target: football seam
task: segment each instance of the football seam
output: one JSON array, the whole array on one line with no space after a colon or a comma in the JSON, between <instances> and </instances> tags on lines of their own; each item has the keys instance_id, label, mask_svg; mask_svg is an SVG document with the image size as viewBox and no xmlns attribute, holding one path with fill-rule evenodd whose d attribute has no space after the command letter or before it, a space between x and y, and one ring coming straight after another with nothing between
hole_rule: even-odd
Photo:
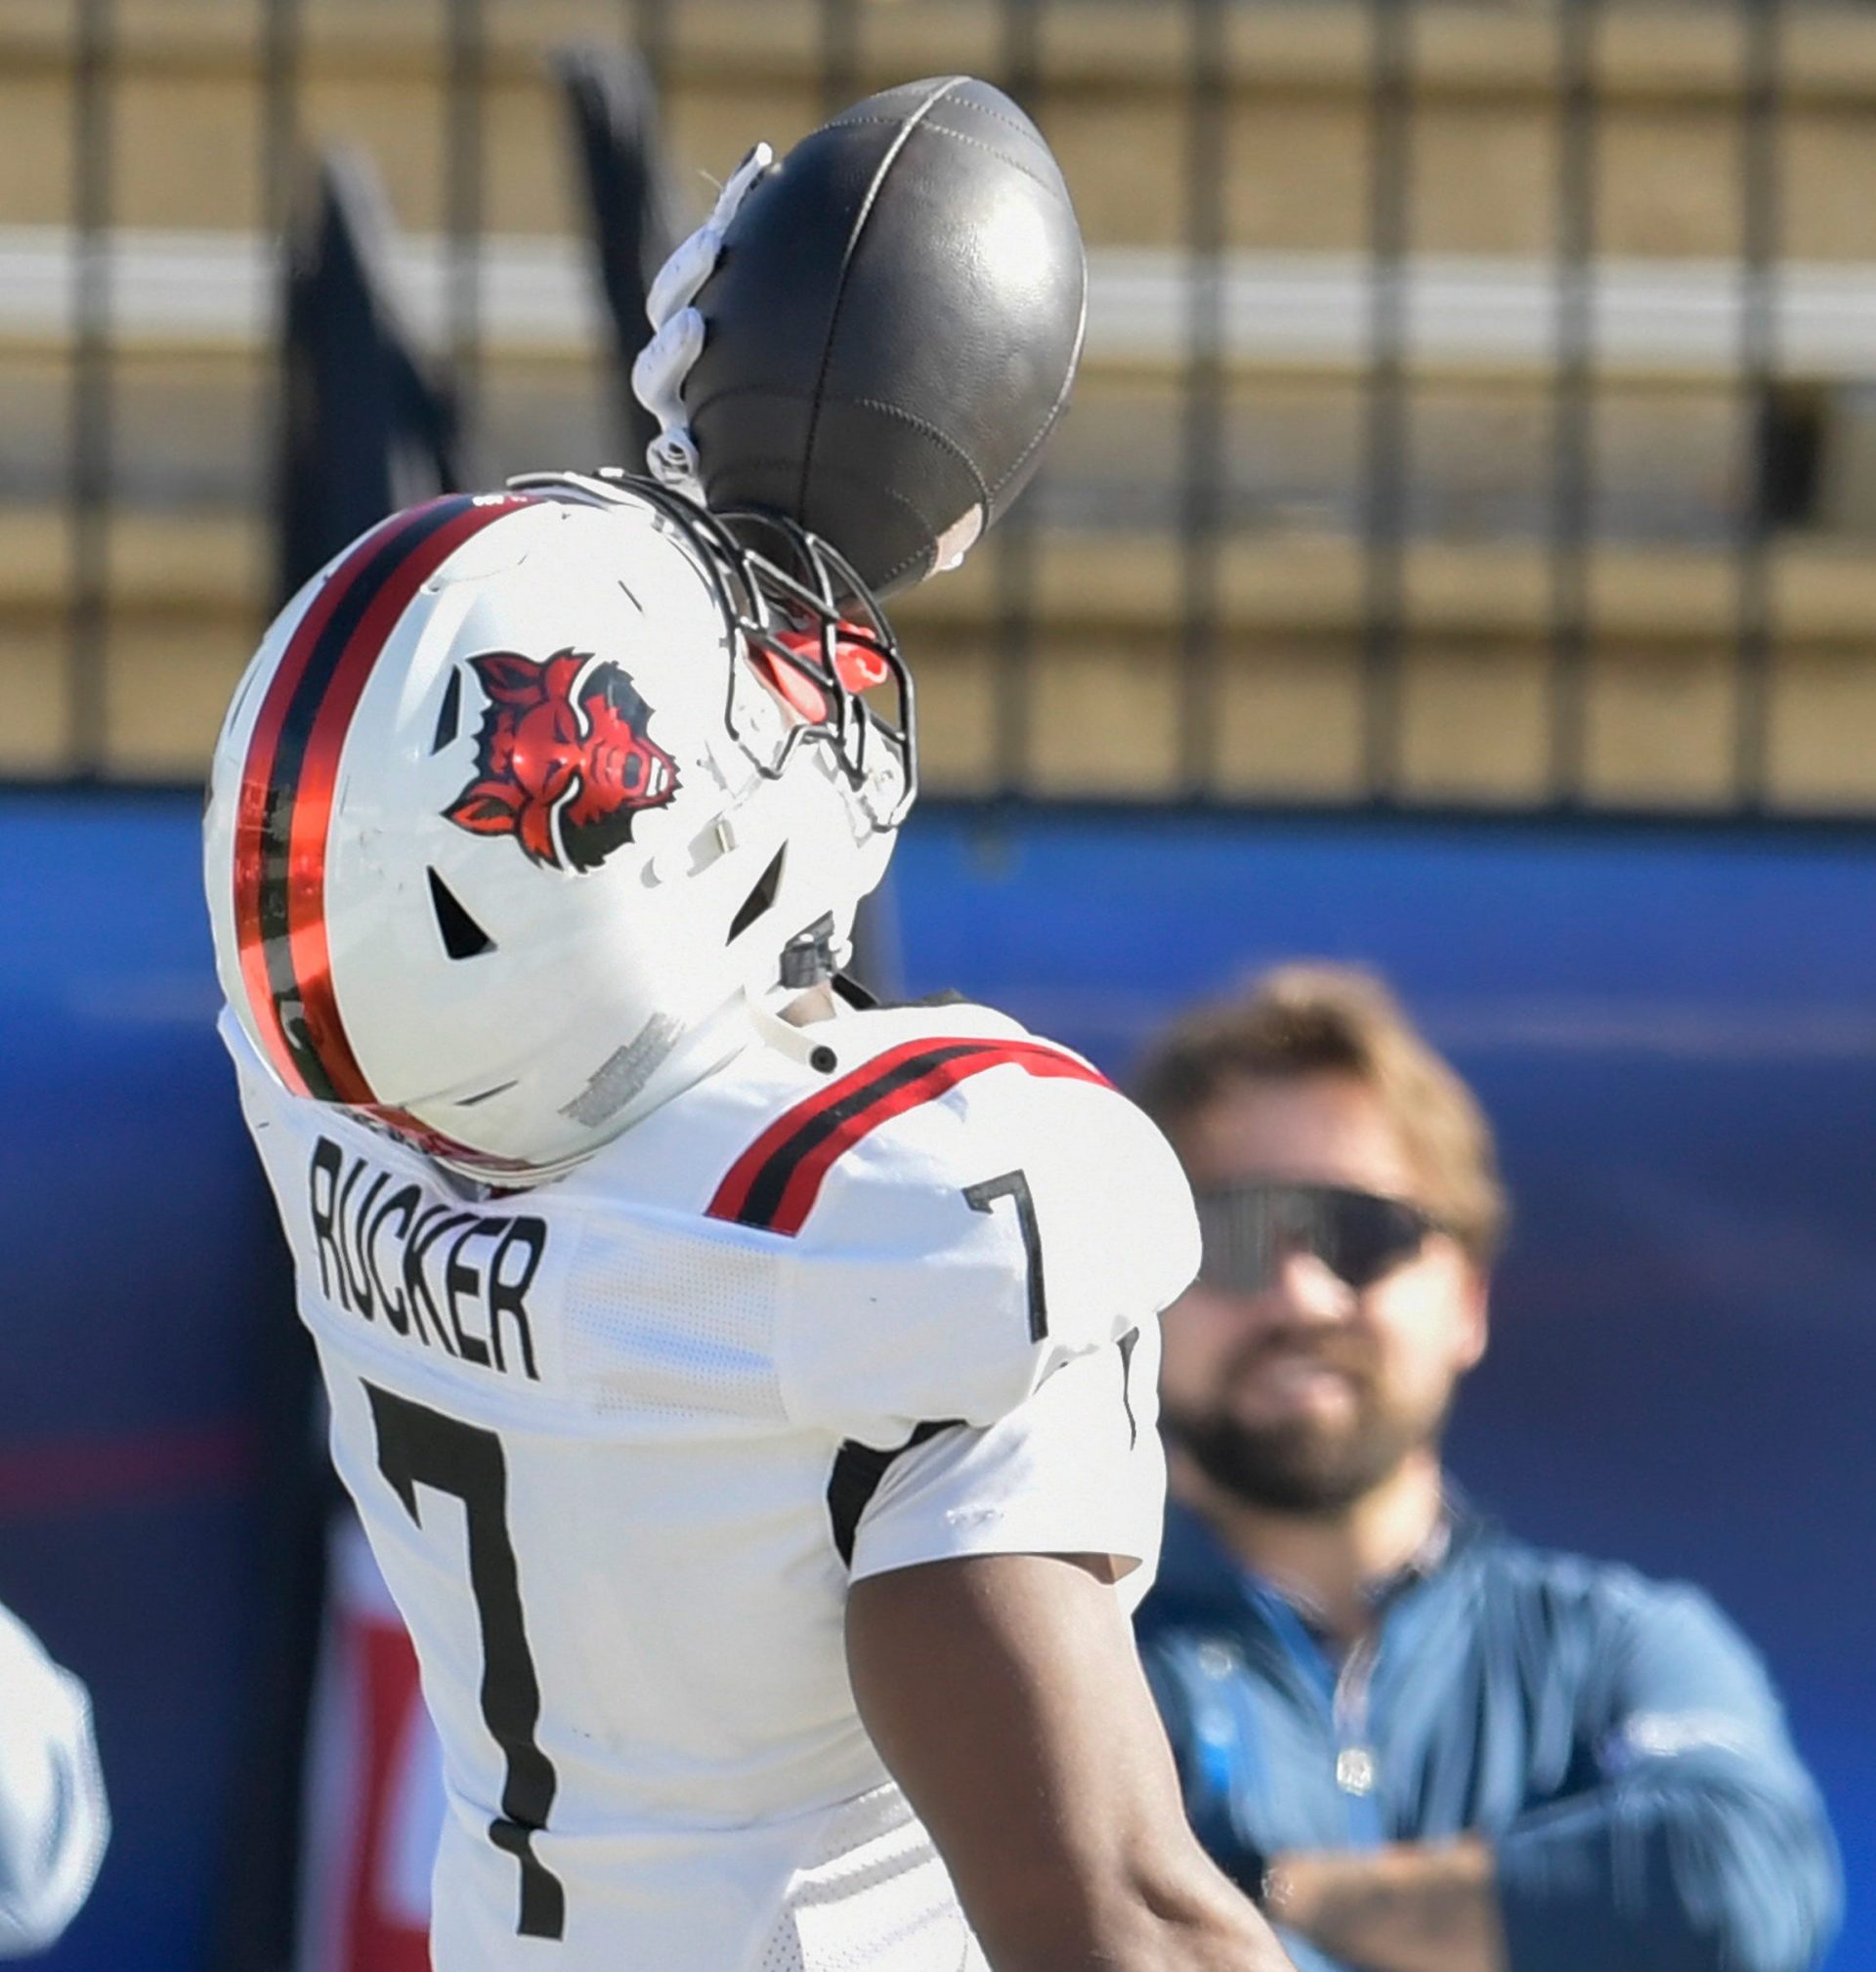
<instances>
[{"instance_id":1,"label":"football seam","mask_svg":"<svg viewBox=\"0 0 1876 1972\"><path fill-rule=\"evenodd\" d=\"M1002 113L992 107L972 98L959 97L959 105L967 105L973 112L993 121L1026 139L1051 156L1046 141L1036 124L1026 121L1020 122Z\"/></svg>"},{"instance_id":2,"label":"football seam","mask_svg":"<svg viewBox=\"0 0 1876 1972\"><path fill-rule=\"evenodd\" d=\"M879 487L866 474L854 469L831 464L825 469L830 476L866 488L871 492L906 510L916 518L922 529L929 530L929 518L910 496L890 488ZM753 459L746 462L747 471L756 472L772 467L791 468L795 462L792 454L779 454L773 457Z\"/></svg>"},{"instance_id":3,"label":"football seam","mask_svg":"<svg viewBox=\"0 0 1876 1972\"><path fill-rule=\"evenodd\" d=\"M986 505L986 527L997 495L1022 468L1025 462L1047 438L1069 402L1078 372L1083 337L1078 333L1075 350L1066 378L1043 425L990 491ZM1086 289L1084 295L1084 329L1085 323Z\"/></svg>"},{"instance_id":4,"label":"football seam","mask_svg":"<svg viewBox=\"0 0 1876 1972\"><path fill-rule=\"evenodd\" d=\"M929 564L935 552L933 543L928 541L881 574L876 586L881 590L887 589L909 571L923 564Z\"/></svg>"},{"instance_id":5,"label":"football seam","mask_svg":"<svg viewBox=\"0 0 1876 1972\"><path fill-rule=\"evenodd\" d=\"M908 137L914 128L931 135L948 137L958 142L980 150L1031 179L1035 184L1069 203L1065 183L1058 175L1052 180L1017 158L1010 156L980 139L938 123L920 123L908 129ZM857 119L845 127L857 127L864 123L894 124L899 120L888 117L871 116Z\"/></svg>"},{"instance_id":6,"label":"football seam","mask_svg":"<svg viewBox=\"0 0 1876 1972\"><path fill-rule=\"evenodd\" d=\"M698 405L692 414L694 419L739 395L758 395L770 400L814 401L830 407L838 406L870 409L905 423L930 439L962 466L986 506L994 496L994 490L984 478L967 451L939 427L903 407L875 398L812 398L807 391L786 391L759 384L728 386ZM792 462L774 459L749 462L754 466ZM838 476L855 478L859 476L829 468Z\"/></svg>"},{"instance_id":7,"label":"football seam","mask_svg":"<svg viewBox=\"0 0 1876 1972\"><path fill-rule=\"evenodd\" d=\"M991 497L991 490L966 450L937 426L914 413L887 402L870 398L846 401L903 422L926 436L957 459L966 471L986 505Z\"/></svg>"},{"instance_id":8,"label":"football seam","mask_svg":"<svg viewBox=\"0 0 1876 1972\"><path fill-rule=\"evenodd\" d=\"M1031 122L1014 119L976 98L960 96L956 99L960 106L966 106L970 110L1010 130L1046 151L1047 145L1038 126ZM890 122L898 120L872 112L862 116L850 111L834 118L829 127L842 127L873 122ZM856 105L855 109L863 108L865 105ZM969 79L954 77L950 80Z\"/></svg>"},{"instance_id":9,"label":"football seam","mask_svg":"<svg viewBox=\"0 0 1876 1972\"><path fill-rule=\"evenodd\" d=\"M875 169L846 243L815 384L814 399L796 483L796 514L806 516L808 486L813 473L815 444L818 435L820 402L837 339L840 319L859 244L875 204L878 191L917 126L946 96L969 78L953 74L936 87L910 118L902 120L898 135ZM874 119L890 122L896 119Z\"/></svg>"}]
</instances>

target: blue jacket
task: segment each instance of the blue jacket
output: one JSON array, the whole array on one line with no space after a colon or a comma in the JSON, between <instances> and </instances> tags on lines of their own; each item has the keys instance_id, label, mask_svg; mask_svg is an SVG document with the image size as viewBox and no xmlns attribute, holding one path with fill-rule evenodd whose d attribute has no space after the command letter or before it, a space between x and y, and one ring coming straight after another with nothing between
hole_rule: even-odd
<instances>
[{"instance_id":1,"label":"blue jacket","mask_svg":"<svg viewBox=\"0 0 1876 1972\"><path fill-rule=\"evenodd\" d=\"M1176 1754L1189 1815L1207 1850L1250 1889L1258 1859L1282 1850L1339 1850L1480 1833L1492 1841L1512 1972L1803 1972L1820 1957L1836 1928L1840 1892L1837 1857L1818 1795L1789 1742L1778 1704L1756 1654L1698 1591L1515 1542L1457 1506L1449 1549L1431 1568L1406 1574L1380 1598L1375 1643L1340 1663L1290 1603L1235 1562L1189 1510L1172 1508L1159 1582L1138 1615L1143 1659ZM1300 1940L1286 1939L1300 1966L1319 1970L1331 1962Z\"/></svg>"}]
</instances>

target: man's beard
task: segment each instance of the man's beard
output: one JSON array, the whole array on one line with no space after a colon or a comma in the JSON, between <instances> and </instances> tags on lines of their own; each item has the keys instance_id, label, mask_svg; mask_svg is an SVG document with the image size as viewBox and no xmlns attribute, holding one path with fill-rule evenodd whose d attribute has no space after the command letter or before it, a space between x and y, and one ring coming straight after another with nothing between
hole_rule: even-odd
<instances>
[{"instance_id":1,"label":"man's beard","mask_svg":"<svg viewBox=\"0 0 1876 1972\"><path fill-rule=\"evenodd\" d=\"M1333 1519L1395 1473L1411 1453L1440 1440L1451 1393L1432 1416L1407 1412L1384 1400L1367 1381L1357 1381L1352 1418L1332 1424L1318 1418L1295 1418L1274 1425L1247 1426L1222 1406L1202 1414L1168 1405L1165 1418L1170 1434L1213 1482L1248 1505L1299 1517Z\"/></svg>"}]
</instances>

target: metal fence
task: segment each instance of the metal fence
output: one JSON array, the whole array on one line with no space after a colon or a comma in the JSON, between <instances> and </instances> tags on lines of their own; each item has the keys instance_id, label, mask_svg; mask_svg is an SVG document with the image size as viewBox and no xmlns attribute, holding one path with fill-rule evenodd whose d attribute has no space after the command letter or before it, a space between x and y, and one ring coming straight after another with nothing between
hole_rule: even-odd
<instances>
[{"instance_id":1,"label":"metal fence","mask_svg":"<svg viewBox=\"0 0 1876 1972\"><path fill-rule=\"evenodd\" d=\"M944 650L993 652L978 739L953 720L959 792L1549 809L1661 805L1723 813L1876 808L1872 587L1862 572L1868 377L1876 377L1876 222L1786 237L1806 193L1786 177L1789 146L1855 163L1859 110L1876 108L1876 42L1866 11L1813 0L1007 0L943 7L932 0L763 0L806 35L812 96L826 111L883 82L894 47L989 71L1087 160L1105 123L1175 153L1180 198L1145 240L1102 179L1089 193L1091 409L991 548L988 595L937 638ZM334 10L323 0L71 0L64 16L0 27L0 89L65 71L69 210L0 210L0 259L52 255L53 330L0 299L0 369L37 334L67 338L65 452L57 475L5 474L0 521L63 502L63 619L64 713L5 764L31 777L190 772L186 749L154 771L113 746L129 665L154 664L113 647L124 605L112 532L138 505L121 440L121 374L167 234L129 217L120 119L127 84L166 33L227 34L255 103L250 315L263 350L279 326L268 242L286 225L303 149L323 136L308 53ZM533 263L493 216L490 88L521 31L513 0L380 0L374 16L426 22L438 177L431 356L482 472L561 460L506 456L484 415L505 361L497 317ZM1072 750L1038 768L1039 722L1074 682L1089 621L1058 601L1076 567L1126 557L1169 594L1111 639L1163 710L1167 741L1148 771L1112 774L1097 736L1079 781ZM556 24L633 48L674 105L708 99L715 4L562 4ZM1288 773L1275 740L1246 766L1232 751L1271 662L1300 733L1340 719L1351 730L1315 781ZM278 372L264 361L227 482L188 511L265 499L280 434ZM1264 194L1270 123L1297 131L1295 206ZM1132 34L1154 66L1137 86L1095 52ZM1509 242L1468 242L1467 155L1478 204ZM35 605L0 597L0 651ZM1471 682L1525 681L1496 715ZM1468 778L1466 748L1523 763ZM35 689L22 658L0 677L9 700ZM249 636L275 596L253 595Z\"/></svg>"}]
</instances>

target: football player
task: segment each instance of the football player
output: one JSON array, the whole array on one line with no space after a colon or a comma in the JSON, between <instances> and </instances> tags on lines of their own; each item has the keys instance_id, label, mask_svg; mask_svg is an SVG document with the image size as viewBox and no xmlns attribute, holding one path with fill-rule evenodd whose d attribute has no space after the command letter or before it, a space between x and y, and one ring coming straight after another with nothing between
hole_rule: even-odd
<instances>
[{"instance_id":1,"label":"football player","mask_svg":"<svg viewBox=\"0 0 1876 1972\"><path fill-rule=\"evenodd\" d=\"M856 905L878 881L917 787L912 687L890 628L849 564L786 519L718 513L660 481L559 475L397 514L333 560L274 624L234 701L215 756L206 825L206 880L240 1096L285 1228L329 1397L332 1451L412 1639L443 1746L448 1813L434 1878L435 1971L678 1972L1268 1972L1287 1963L1262 1921L1194 1842L1127 1622L1157 1559L1164 1479L1156 1425L1157 1315L1197 1270L1192 1199L1165 1139L1082 1058L979 1007L875 1008L842 974ZM660 416L678 481L691 458L674 387Z\"/></svg>"}]
</instances>

